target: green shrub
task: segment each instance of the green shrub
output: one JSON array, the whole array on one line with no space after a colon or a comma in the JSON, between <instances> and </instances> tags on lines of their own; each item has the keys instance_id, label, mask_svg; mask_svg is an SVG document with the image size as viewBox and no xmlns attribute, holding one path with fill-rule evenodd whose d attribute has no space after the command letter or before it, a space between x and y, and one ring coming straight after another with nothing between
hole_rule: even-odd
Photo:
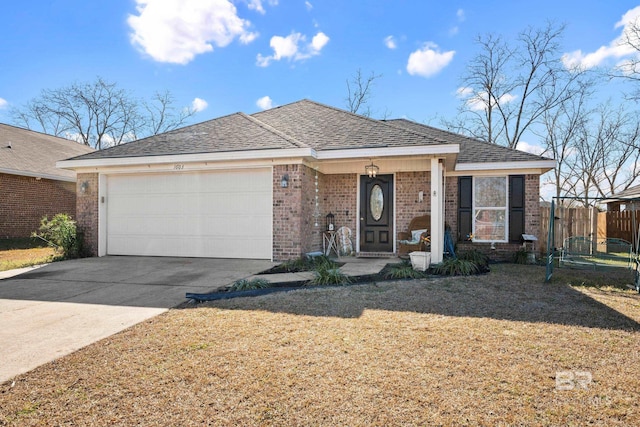
<instances>
[{"instance_id":1,"label":"green shrub","mask_svg":"<svg viewBox=\"0 0 640 427\"><path fill-rule=\"evenodd\" d=\"M262 289L271 287L271 283L265 279L255 278L251 280L245 279L238 280L232 284L228 291L230 292L250 290Z\"/></svg>"},{"instance_id":2,"label":"green shrub","mask_svg":"<svg viewBox=\"0 0 640 427\"><path fill-rule=\"evenodd\" d=\"M404 261L396 264L390 264L383 270L382 274L385 279L410 279L423 278L427 275L420 271L414 270L410 262L408 261Z\"/></svg>"},{"instance_id":3,"label":"green shrub","mask_svg":"<svg viewBox=\"0 0 640 427\"><path fill-rule=\"evenodd\" d=\"M330 263L326 262L322 262L317 265L314 274L314 278L307 283L310 285L344 285L352 283L352 279L339 270L339 268L333 265L333 262Z\"/></svg>"},{"instance_id":4,"label":"green shrub","mask_svg":"<svg viewBox=\"0 0 640 427\"><path fill-rule=\"evenodd\" d=\"M466 276L479 273L480 271L479 266L472 261L458 258L447 258L441 263L433 266L433 272L440 275L461 276Z\"/></svg>"},{"instance_id":5,"label":"green shrub","mask_svg":"<svg viewBox=\"0 0 640 427\"><path fill-rule=\"evenodd\" d=\"M39 232L32 233L32 237L37 237L46 242L49 246L53 247L61 254L64 259L78 258L82 253L82 236L77 230L75 221L68 214L56 214L50 221L46 216L42 218Z\"/></svg>"}]
</instances>

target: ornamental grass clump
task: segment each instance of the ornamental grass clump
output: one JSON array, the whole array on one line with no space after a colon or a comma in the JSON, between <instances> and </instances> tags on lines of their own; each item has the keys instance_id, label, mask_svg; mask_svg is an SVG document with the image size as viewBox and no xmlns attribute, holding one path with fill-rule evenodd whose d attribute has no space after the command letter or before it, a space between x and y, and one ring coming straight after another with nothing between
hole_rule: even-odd
<instances>
[{"instance_id":1,"label":"ornamental grass clump","mask_svg":"<svg viewBox=\"0 0 640 427\"><path fill-rule=\"evenodd\" d=\"M319 263L314 271L314 278L307 283L310 285L345 285L350 284L353 282L352 278L342 272L339 268L334 266L332 262L326 262L322 263Z\"/></svg>"},{"instance_id":2,"label":"ornamental grass clump","mask_svg":"<svg viewBox=\"0 0 640 427\"><path fill-rule=\"evenodd\" d=\"M478 265L472 261L458 258L447 258L441 263L433 266L434 273L439 275L456 276L466 276L474 274L478 274L480 270Z\"/></svg>"},{"instance_id":3,"label":"ornamental grass clump","mask_svg":"<svg viewBox=\"0 0 640 427\"><path fill-rule=\"evenodd\" d=\"M382 274L385 279L415 279L422 278L426 277L425 273L417 270L414 270L410 262L406 260L400 263L387 265L383 271Z\"/></svg>"},{"instance_id":4,"label":"ornamental grass clump","mask_svg":"<svg viewBox=\"0 0 640 427\"><path fill-rule=\"evenodd\" d=\"M489 257L484 253L475 249L473 250L462 251L458 253L457 258L463 260L470 261L476 264L478 268L478 273L488 272L490 271L489 264Z\"/></svg>"},{"instance_id":5,"label":"ornamental grass clump","mask_svg":"<svg viewBox=\"0 0 640 427\"><path fill-rule=\"evenodd\" d=\"M246 279L236 280L238 281L234 282L228 290L230 292L242 291L251 290L262 289L271 287L271 283L265 279L255 278L250 280Z\"/></svg>"}]
</instances>

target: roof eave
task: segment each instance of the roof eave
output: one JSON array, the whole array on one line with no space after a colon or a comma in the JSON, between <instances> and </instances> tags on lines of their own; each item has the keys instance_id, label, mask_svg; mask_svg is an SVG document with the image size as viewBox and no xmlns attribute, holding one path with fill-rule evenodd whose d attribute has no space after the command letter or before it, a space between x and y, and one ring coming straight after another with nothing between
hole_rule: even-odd
<instances>
[{"instance_id":1,"label":"roof eave","mask_svg":"<svg viewBox=\"0 0 640 427\"><path fill-rule=\"evenodd\" d=\"M292 157L315 157L315 151L309 148L294 148L290 149L278 149L235 151L212 153L180 154L170 155L144 156L122 157L86 159L74 159L58 161L56 167L64 169L72 169L92 167L127 166L174 163L204 162L227 161L285 158Z\"/></svg>"},{"instance_id":2,"label":"roof eave","mask_svg":"<svg viewBox=\"0 0 640 427\"><path fill-rule=\"evenodd\" d=\"M458 154L460 148L458 144L441 144L437 145L413 146L366 148L356 148L329 150L319 150L317 153L317 160L329 160L355 158L404 156L419 155L437 155Z\"/></svg>"},{"instance_id":3,"label":"roof eave","mask_svg":"<svg viewBox=\"0 0 640 427\"><path fill-rule=\"evenodd\" d=\"M512 170L535 169L539 169L543 173L544 173L555 168L556 164L555 160L544 159L544 160L519 161L503 162L490 162L468 163L458 163L455 168L455 171L467 171L471 172L475 171L498 170Z\"/></svg>"},{"instance_id":4,"label":"roof eave","mask_svg":"<svg viewBox=\"0 0 640 427\"><path fill-rule=\"evenodd\" d=\"M76 182L76 178L72 177L43 173L29 171L8 169L4 168L0 168L0 173L3 173L13 175L24 176L45 179L61 181L70 182Z\"/></svg>"}]
</instances>

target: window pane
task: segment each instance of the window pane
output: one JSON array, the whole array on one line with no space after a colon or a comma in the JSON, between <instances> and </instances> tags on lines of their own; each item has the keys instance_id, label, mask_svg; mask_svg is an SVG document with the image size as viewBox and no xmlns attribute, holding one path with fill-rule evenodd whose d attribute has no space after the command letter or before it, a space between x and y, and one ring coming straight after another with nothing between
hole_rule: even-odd
<instances>
[{"instance_id":1,"label":"window pane","mask_svg":"<svg viewBox=\"0 0 640 427\"><path fill-rule=\"evenodd\" d=\"M505 210L496 210L476 209L475 214L475 223L474 240L502 241L506 240L506 235Z\"/></svg>"},{"instance_id":2,"label":"window pane","mask_svg":"<svg viewBox=\"0 0 640 427\"><path fill-rule=\"evenodd\" d=\"M475 180L475 190L474 199L476 207L506 207L506 177L477 177Z\"/></svg>"}]
</instances>

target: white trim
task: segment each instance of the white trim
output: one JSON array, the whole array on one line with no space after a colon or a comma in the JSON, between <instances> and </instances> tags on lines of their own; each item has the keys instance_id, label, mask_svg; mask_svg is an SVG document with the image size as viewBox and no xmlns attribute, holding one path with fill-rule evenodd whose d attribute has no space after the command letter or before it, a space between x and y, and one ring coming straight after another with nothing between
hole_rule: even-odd
<instances>
[{"instance_id":1,"label":"white trim","mask_svg":"<svg viewBox=\"0 0 640 427\"><path fill-rule=\"evenodd\" d=\"M375 157L404 156L425 155L457 154L460 150L459 144L440 144L442 145L420 146L409 146L393 147L371 148L349 149L323 150L317 152L315 157L319 160L344 159L349 159Z\"/></svg>"},{"instance_id":2,"label":"white trim","mask_svg":"<svg viewBox=\"0 0 640 427\"><path fill-rule=\"evenodd\" d=\"M69 169L98 167L152 165L165 164L223 161L230 161L264 159L271 159L305 157L316 157L315 151L309 148L298 148L294 149L277 149L242 151L234 151L215 153L181 154L169 155L126 157L90 159L64 160L56 162L56 167L64 169Z\"/></svg>"},{"instance_id":3,"label":"white trim","mask_svg":"<svg viewBox=\"0 0 640 427\"><path fill-rule=\"evenodd\" d=\"M311 148L279 149L235 151L211 153L159 155L88 159L64 160L56 162L56 167L63 169L98 168L166 164L204 162L238 161L249 160L264 160L290 158L309 158L318 160L349 159L377 157L428 155L457 154L460 150L459 144L442 144L427 146L410 146L327 150L317 151Z\"/></svg>"},{"instance_id":4,"label":"white trim","mask_svg":"<svg viewBox=\"0 0 640 427\"><path fill-rule=\"evenodd\" d=\"M360 221L361 215L361 205L360 201L361 197L361 174L355 174L355 178L357 182L356 191L357 191L356 196L356 209L357 213L356 226L356 238L357 242L356 247L356 254L360 253L360 239L361 219Z\"/></svg>"},{"instance_id":5,"label":"white trim","mask_svg":"<svg viewBox=\"0 0 640 427\"><path fill-rule=\"evenodd\" d=\"M67 177L56 175L41 173L27 171L23 171L10 169L0 168L0 173L38 178L61 181L70 182L76 182L76 178Z\"/></svg>"},{"instance_id":6,"label":"white trim","mask_svg":"<svg viewBox=\"0 0 640 427\"><path fill-rule=\"evenodd\" d=\"M108 254L107 221L108 216L107 214L108 202L107 198L108 180L108 176L104 174L99 174L98 177L98 256L104 256Z\"/></svg>"},{"instance_id":7,"label":"white trim","mask_svg":"<svg viewBox=\"0 0 640 427\"><path fill-rule=\"evenodd\" d=\"M556 164L555 160L541 160L537 161L492 162L476 163L457 163L454 171L474 171L497 170L504 170L539 169L547 171L555 168Z\"/></svg>"},{"instance_id":8,"label":"white trim","mask_svg":"<svg viewBox=\"0 0 640 427\"><path fill-rule=\"evenodd\" d=\"M479 243L509 243L509 175L492 175L490 176L472 176L472 229L471 231L474 237L472 241ZM505 214L504 235L504 240L484 240L475 238L476 232L476 208L477 210L475 192L477 178L490 178L505 178L505 190L504 207L480 207L479 209L500 211L504 210Z\"/></svg>"}]
</instances>

